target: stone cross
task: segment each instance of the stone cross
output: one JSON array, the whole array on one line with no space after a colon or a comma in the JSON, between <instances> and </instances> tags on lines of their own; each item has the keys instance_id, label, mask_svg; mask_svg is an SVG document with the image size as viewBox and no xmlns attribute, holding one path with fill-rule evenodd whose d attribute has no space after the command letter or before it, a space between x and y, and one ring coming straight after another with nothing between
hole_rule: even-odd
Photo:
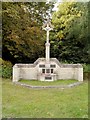
<instances>
[{"instance_id":1,"label":"stone cross","mask_svg":"<svg viewBox=\"0 0 90 120\"><path fill-rule=\"evenodd\" d=\"M43 25L42 29L43 27L43 30L47 31L47 35L46 44L45 43L46 47L46 62L49 63L50 57L50 49L49 36L49 31L53 30L52 26L49 19L47 19L47 22Z\"/></svg>"},{"instance_id":2,"label":"stone cross","mask_svg":"<svg viewBox=\"0 0 90 120\"><path fill-rule=\"evenodd\" d=\"M47 31L47 40L46 40L48 44L49 42L49 31L53 30L53 28L51 24L49 19L47 19L47 22L43 25L42 29L43 27L43 30Z\"/></svg>"}]
</instances>

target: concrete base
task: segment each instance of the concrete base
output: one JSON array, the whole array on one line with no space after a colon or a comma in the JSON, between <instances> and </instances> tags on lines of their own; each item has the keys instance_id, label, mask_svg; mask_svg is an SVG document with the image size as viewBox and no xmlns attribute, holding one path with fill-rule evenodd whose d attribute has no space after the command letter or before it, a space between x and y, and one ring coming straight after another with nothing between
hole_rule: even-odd
<instances>
[{"instance_id":1,"label":"concrete base","mask_svg":"<svg viewBox=\"0 0 90 120\"><path fill-rule=\"evenodd\" d=\"M44 58L40 58L38 59L33 63L35 64L15 64L13 67L13 82L16 82L20 80L20 79L33 80L47 81L51 81L63 79L75 79L79 81L83 81L83 68L81 64L62 64L55 58L50 58L50 60L47 66L46 59Z\"/></svg>"},{"instance_id":2,"label":"concrete base","mask_svg":"<svg viewBox=\"0 0 90 120\"><path fill-rule=\"evenodd\" d=\"M43 81L53 81L57 80L57 75L55 74L38 74L38 80Z\"/></svg>"}]
</instances>

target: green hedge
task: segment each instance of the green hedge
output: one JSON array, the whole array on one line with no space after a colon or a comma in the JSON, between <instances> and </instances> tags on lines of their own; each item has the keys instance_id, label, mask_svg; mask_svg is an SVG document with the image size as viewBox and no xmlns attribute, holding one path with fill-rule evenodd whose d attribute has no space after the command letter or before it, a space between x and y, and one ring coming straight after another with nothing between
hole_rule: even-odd
<instances>
[{"instance_id":1,"label":"green hedge","mask_svg":"<svg viewBox=\"0 0 90 120\"><path fill-rule=\"evenodd\" d=\"M0 76L2 76L4 78L11 78L12 76L12 63L9 61L5 61L0 58L0 67L1 65L0 70ZM2 74L1 75L1 73L2 73Z\"/></svg>"},{"instance_id":2,"label":"green hedge","mask_svg":"<svg viewBox=\"0 0 90 120\"><path fill-rule=\"evenodd\" d=\"M90 72L90 64L83 64L83 71L86 72Z\"/></svg>"},{"instance_id":3,"label":"green hedge","mask_svg":"<svg viewBox=\"0 0 90 120\"><path fill-rule=\"evenodd\" d=\"M84 80L90 80L90 64L83 64L83 74Z\"/></svg>"},{"instance_id":4,"label":"green hedge","mask_svg":"<svg viewBox=\"0 0 90 120\"><path fill-rule=\"evenodd\" d=\"M0 58L0 77L7 78L11 78L12 76L12 66L13 66L11 62L9 61L5 61L1 59L3 58ZM85 77L88 72L90 75L90 64L83 64L84 74L86 75L84 75Z\"/></svg>"}]
</instances>

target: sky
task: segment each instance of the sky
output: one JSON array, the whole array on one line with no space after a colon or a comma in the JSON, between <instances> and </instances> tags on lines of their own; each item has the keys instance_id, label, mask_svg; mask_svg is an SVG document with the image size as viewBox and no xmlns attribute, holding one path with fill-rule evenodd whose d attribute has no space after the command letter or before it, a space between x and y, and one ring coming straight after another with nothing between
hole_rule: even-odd
<instances>
[{"instance_id":1,"label":"sky","mask_svg":"<svg viewBox=\"0 0 90 120\"><path fill-rule=\"evenodd\" d=\"M62 2L62 0L58 0L56 4L55 2L55 5L53 9L53 11L55 11L59 9L57 7L60 2Z\"/></svg>"},{"instance_id":2,"label":"sky","mask_svg":"<svg viewBox=\"0 0 90 120\"><path fill-rule=\"evenodd\" d=\"M55 2L55 7L53 9L53 11L55 11L59 9L57 7L60 2L61 2L62 4L63 0L56 0L57 2L56 4ZM80 2L89 2L90 0L76 0L75 1ZM74 0L66 0L68 2L74 1ZM51 1L52 0L50 0L50 1Z\"/></svg>"},{"instance_id":3,"label":"sky","mask_svg":"<svg viewBox=\"0 0 90 120\"><path fill-rule=\"evenodd\" d=\"M47 1L58 2L63 2L63 0L49 0ZM90 1L90 0L76 0L74 1L81 2L86 2ZM67 2L71 2L75 0L66 0Z\"/></svg>"}]
</instances>

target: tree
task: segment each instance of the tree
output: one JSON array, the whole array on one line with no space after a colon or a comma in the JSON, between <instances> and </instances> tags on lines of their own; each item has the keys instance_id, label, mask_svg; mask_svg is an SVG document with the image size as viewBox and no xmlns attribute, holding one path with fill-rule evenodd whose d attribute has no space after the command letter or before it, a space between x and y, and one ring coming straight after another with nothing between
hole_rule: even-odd
<instances>
[{"instance_id":1,"label":"tree","mask_svg":"<svg viewBox=\"0 0 90 120\"><path fill-rule=\"evenodd\" d=\"M43 57L44 53L44 47L45 37L44 39L45 32L41 30L41 27L43 19L46 15L45 11L48 10L50 11L49 5L46 5L46 3L35 3L33 2L29 3L11 2L13 3L6 2L8 3L3 2L2 5L2 14L3 22L2 20L3 32L3 53L3 59L8 60L10 60L13 64L17 62L26 62L28 63L33 62L39 57ZM51 5L52 7L52 4Z\"/></svg>"},{"instance_id":2,"label":"tree","mask_svg":"<svg viewBox=\"0 0 90 120\"><path fill-rule=\"evenodd\" d=\"M55 32L54 47L53 47L57 54L55 57L57 57L59 60L64 61L72 62L77 63L81 63L88 62L88 58L87 60L88 54L87 44L88 30L88 20L87 18L88 14L87 7L87 3L71 2L64 2L58 6L58 11L54 12L52 21L55 27Z\"/></svg>"},{"instance_id":3,"label":"tree","mask_svg":"<svg viewBox=\"0 0 90 120\"><path fill-rule=\"evenodd\" d=\"M2 9L1 5L1 1L0 4L0 59L2 56L2 39L1 41L2 37L2 23L1 25L2 21L1 16L2 16L1 7Z\"/></svg>"}]
</instances>

